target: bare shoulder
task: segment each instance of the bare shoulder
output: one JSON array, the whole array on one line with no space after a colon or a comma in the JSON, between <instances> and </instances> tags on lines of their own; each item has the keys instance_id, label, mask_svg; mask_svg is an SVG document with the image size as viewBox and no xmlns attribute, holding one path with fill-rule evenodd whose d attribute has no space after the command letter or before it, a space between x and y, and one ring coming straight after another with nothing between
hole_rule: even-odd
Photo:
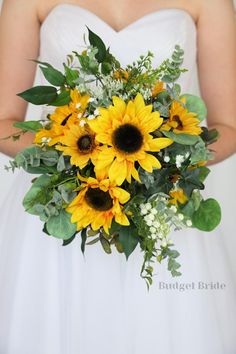
<instances>
[{"instance_id":1,"label":"bare shoulder","mask_svg":"<svg viewBox=\"0 0 236 354\"><path fill-rule=\"evenodd\" d=\"M3 18L3 16L7 16L9 14L13 14L17 15L17 17L21 16L23 18L29 16L35 15L37 18L37 10L39 1L37 0L29 0L31 1L25 0L3 0L3 2L1 14L1 18Z\"/></svg>"},{"instance_id":2,"label":"bare shoulder","mask_svg":"<svg viewBox=\"0 0 236 354\"><path fill-rule=\"evenodd\" d=\"M235 12L234 8L234 4L233 0L195 0L196 3L198 3L199 16L199 20L206 18L211 22L212 21L219 19L219 18L224 16L233 17ZM219 26L221 22L222 21L220 21Z\"/></svg>"}]
</instances>

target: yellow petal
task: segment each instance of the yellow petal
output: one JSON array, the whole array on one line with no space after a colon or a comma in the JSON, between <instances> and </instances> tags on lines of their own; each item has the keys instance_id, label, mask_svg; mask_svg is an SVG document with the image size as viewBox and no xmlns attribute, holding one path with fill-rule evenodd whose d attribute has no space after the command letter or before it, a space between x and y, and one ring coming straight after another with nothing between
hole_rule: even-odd
<instances>
[{"instance_id":1,"label":"yellow petal","mask_svg":"<svg viewBox=\"0 0 236 354\"><path fill-rule=\"evenodd\" d=\"M155 138L148 142L149 147L148 151L151 151L155 152L159 151L164 148L172 144L173 142L174 141L168 138Z\"/></svg>"},{"instance_id":2,"label":"yellow petal","mask_svg":"<svg viewBox=\"0 0 236 354\"><path fill-rule=\"evenodd\" d=\"M115 217L115 221L120 224L126 226L130 225L129 219L127 217L124 213L118 213L120 214L116 214Z\"/></svg>"},{"instance_id":3,"label":"yellow petal","mask_svg":"<svg viewBox=\"0 0 236 354\"><path fill-rule=\"evenodd\" d=\"M160 127L163 122L163 118L161 118L159 112L154 112L148 115L147 115L140 120L140 125L141 123L142 129L146 132L144 133L149 133L154 131Z\"/></svg>"},{"instance_id":4,"label":"yellow petal","mask_svg":"<svg viewBox=\"0 0 236 354\"><path fill-rule=\"evenodd\" d=\"M141 183L141 181L137 170L133 164L133 167L131 173L134 179Z\"/></svg>"},{"instance_id":5,"label":"yellow petal","mask_svg":"<svg viewBox=\"0 0 236 354\"><path fill-rule=\"evenodd\" d=\"M120 98L116 96L113 96L112 98L114 106L120 111L123 116L124 113L126 108L126 104L123 99Z\"/></svg>"},{"instance_id":6,"label":"yellow petal","mask_svg":"<svg viewBox=\"0 0 236 354\"><path fill-rule=\"evenodd\" d=\"M133 102L131 101L129 101L126 108L126 113L125 111L126 115L127 115L132 118L133 117L135 117L135 106Z\"/></svg>"},{"instance_id":7,"label":"yellow petal","mask_svg":"<svg viewBox=\"0 0 236 354\"><path fill-rule=\"evenodd\" d=\"M100 170L107 167L108 166L113 162L115 155L114 157L113 149L109 148L105 148L99 153L97 162L96 167L97 170Z\"/></svg>"},{"instance_id":8,"label":"yellow petal","mask_svg":"<svg viewBox=\"0 0 236 354\"><path fill-rule=\"evenodd\" d=\"M114 197L118 198L118 199L121 204L125 204L130 198L130 194L126 191L123 189L118 187L114 187L113 189L112 187L112 193L114 196Z\"/></svg>"},{"instance_id":9,"label":"yellow petal","mask_svg":"<svg viewBox=\"0 0 236 354\"><path fill-rule=\"evenodd\" d=\"M158 159L152 155L148 154L146 154L146 158L138 161L142 168L148 172L152 173L151 172L153 171L153 167L157 168L161 168L161 165Z\"/></svg>"},{"instance_id":10,"label":"yellow petal","mask_svg":"<svg viewBox=\"0 0 236 354\"><path fill-rule=\"evenodd\" d=\"M117 185L121 185L124 181L126 179L127 173L127 166L126 161L118 162L116 158L109 169L109 177L112 182L116 182Z\"/></svg>"}]
</instances>

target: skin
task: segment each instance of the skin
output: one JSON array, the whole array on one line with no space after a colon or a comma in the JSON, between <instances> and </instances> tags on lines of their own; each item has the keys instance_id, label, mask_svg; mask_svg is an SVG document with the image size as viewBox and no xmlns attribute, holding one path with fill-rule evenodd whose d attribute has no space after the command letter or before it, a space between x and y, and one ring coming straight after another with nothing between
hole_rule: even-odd
<instances>
[{"instance_id":1,"label":"skin","mask_svg":"<svg viewBox=\"0 0 236 354\"><path fill-rule=\"evenodd\" d=\"M207 122L209 128L216 128L220 133L220 141L210 146L216 153L213 163L224 160L236 151L236 102L235 98L236 90L236 24L232 0L150 0L146 2L142 0L122 0L112 2L108 0L67 1L65 3L78 5L87 9L101 18L113 28L118 31L146 14L167 8L176 8L185 10L190 14L196 23L198 34L198 52L197 57L201 94L208 108L208 115ZM23 120L25 116L27 105L25 101L20 98L15 94L31 87L33 83L36 65L25 58L37 58L39 50L39 35L40 25L55 6L66 1L18 0L4 0L0 22L0 128L0 139L18 131L12 127L13 122ZM34 135L29 133L24 135L19 141L15 142L11 140L0 140L0 151L12 157L19 151L32 143ZM135 7L135 11L131 10Z\"/></svg>"}]
</instances>

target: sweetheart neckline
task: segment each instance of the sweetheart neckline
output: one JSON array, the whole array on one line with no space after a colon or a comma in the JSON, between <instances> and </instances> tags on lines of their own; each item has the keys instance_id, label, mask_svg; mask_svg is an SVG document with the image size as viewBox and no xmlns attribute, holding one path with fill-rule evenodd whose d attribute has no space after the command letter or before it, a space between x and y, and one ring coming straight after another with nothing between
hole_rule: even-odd
<instances>
[{"instance_id":1,"label":"sweetheart neckline","mask_svg":"<svg viewBox=\"0 0 236 354\"><path fill-rule=\"evenodd\" d=\"M142 21L156 15L159 15L166 12L179 12L183 14L189 18L193 24L196 29L196 25L195 21L192 16L187 10L176 8L165 8L150 12L140 17L136 20L135 20L118 31L116 30L100 17L93 12L77 4L64 3L60 3L54 6L53 6L44 19L41 24L41 29L53 13L61 7L72 7L76 8L90 16L94 17L94 18L102 23L116 34L118 35L126 30L127 30Z\"/></svg>"}]
</instances>

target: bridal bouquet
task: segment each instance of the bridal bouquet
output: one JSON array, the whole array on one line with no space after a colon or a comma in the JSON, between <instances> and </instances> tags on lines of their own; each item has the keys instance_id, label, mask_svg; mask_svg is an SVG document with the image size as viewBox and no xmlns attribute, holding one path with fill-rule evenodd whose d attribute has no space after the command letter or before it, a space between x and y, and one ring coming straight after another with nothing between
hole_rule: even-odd
<instances>
[{"instance_id":1,"label":"bridal bouquet","mask_svg":"<svg viewBox=\"0 0 236 354\"><path fill-rule=\"evenodd\" d=\"M153 67L152 62L153 55L150 51L131 64L123 67L106 46L100 37L88 29L88 42L81 54L75 51L67 57L62 73L48 63L36 61L50 85L34 87L18 95L32 104L50 106L52 112L39 121L18 122L14 125L20 129L13 139L28 131L35 132L34 144L20 152L10 164L12 169L22 168L27 172L38 176L32 180L32 185L22 201L25 209L29 214L37 215L44 224L43 231L47 234L63 240L63 245L68 245L76 237L81 238L81 250L85 252L85 246L99 242L107 254L111 253L114 247L128 258L138 245L144 256L140 274L146 280L148 287L152 282L155 263L167 259L168 269L173 276L178 276L180 265L176 260L179 254L173 247L173 243L169 236L171 231L193 227L205 231L211 231L219 224L221 216L219 204L213 199L204 200L200 192L204 187L204 181L210 170L204 165L213 156L207 146L217 139L217 132L200 126L207 113L204 103L199 97L181 92L181 86L175 82L185 70L181 68L184 53L180 47L176 46L171 57L157 67Z\"/></svg>"}]
</instances>

